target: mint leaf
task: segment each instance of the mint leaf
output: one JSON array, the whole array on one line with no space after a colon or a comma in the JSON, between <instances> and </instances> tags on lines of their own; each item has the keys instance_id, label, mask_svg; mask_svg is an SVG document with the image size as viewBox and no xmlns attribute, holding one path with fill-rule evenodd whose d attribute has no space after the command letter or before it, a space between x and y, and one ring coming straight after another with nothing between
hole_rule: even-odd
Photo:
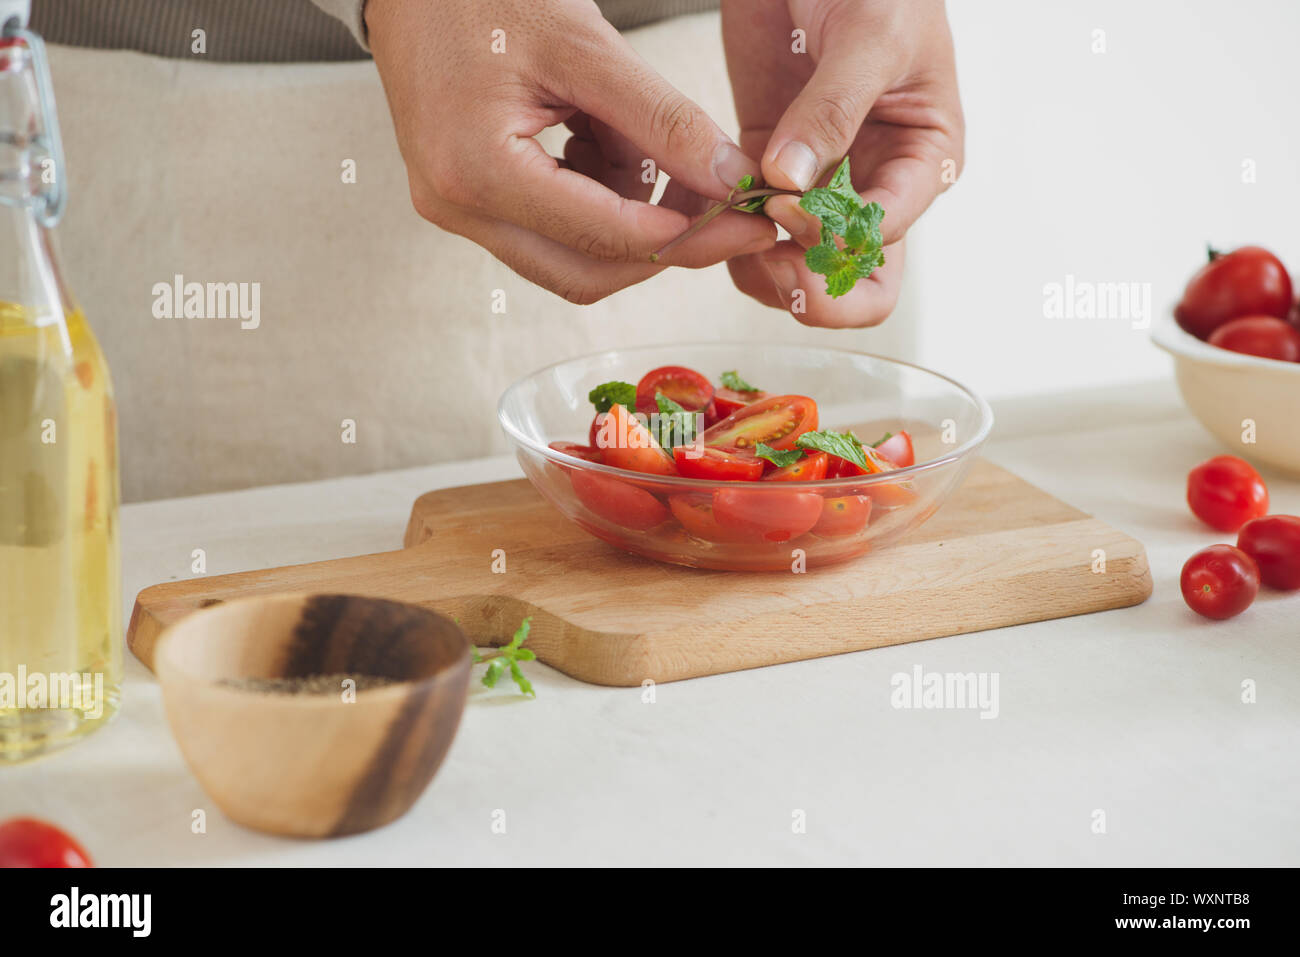
<instances>
[{"instance_id":1,"label":"mint leaf","mask_svg":"<svg viewBox=\"0 0 1300 957\"><path fill-rule=\"evenodd\" d=\"M588 393L588 398L593 404L598 413L608 412L612 406L616 404L625 406L629 411L635 411L636 403L636 387L629 383L615 380L598 385Z\"/></svg>"},{"instance_id":2,"label":"mint leaf","mask_svg":"<svg viewBox=\"0 0 1300 957\"><path fill-rule=\"evenodd\" d=\"M878 448L895 434L887 431L882 438L871 445L872 448Z\"/></svg>"},{"instance_id":3,"label":"mint leaf","mask_svg":"<svg viewBox=\"0 0 1300 957\"><path fill-rule=\"evenodd\" d=\"M509 668L512 678L522 693L536 697L534 689L530 682L524 675L518 664L512 659L509 664Z\"/></svg>"},{"instance_id":4,"label":"mint leaf","mask_svg":"<svg viewBox=\"0 0 1300 957\"><path fill-rule=\"evenodd\" d=\"M695 429L695 414L687 411L684 407L661 392L656 392L656 400L659 410L657 433L655 437L661 447L668 450L675 446L689 444L694 441Z\"/></svg>"},{"instance_id":5,"label":"mint leaf","mask_svg":"<svg viewBox=\"0 0 1300 957\"><path fill-rule=\"evenodd\" d=\"M860 198L852 184L849 160L846 156L829 181L827 189L848 199L853 200L860 204Z\"/></svg>"},{"instance_id":6,"label":"mint leaf","mask_svg":"<svg viewBox=\"0 0 1300 957\"><path fill-rule=\"evenodd\" d=\"M741 177L736 186L733 192L741 192L746 191L752 188L754 183L754 179L752 175L746 175Z\"/></svg>"},{"instance_id":7,"label":"mint leaf","mask_svg":"<svg viewBox=\"0 0 1300 957\"><path fill-rule=\"evenodd\" d=\"M847 460L865 469L868 467L866 454L861 443L853 433L839 433L822 430L802 434L796 441L797 448L808 450L823 451Z\"/></svg>"},{"instance_id":8,"label":"mint leaf","mask_svg":"<svg viewBox=\"0 0 1300 957\"><path fill-rule=\"evenodd\" d=\"M517 651L527 639L530 631L531 623L531 616L523 619L520 626L513 635L510 643L505 648L506 651Z\"/></svg>"},{"instance_id":9,"label":"mint leaf","mask_svg":"<svg viewBox=\"0 0 1300 957\"><path fill-rule=\"evenodd\" d=\"M726 388L740 392L755 392L760 391L757 387L753 386L741 377L735 370L723 372L720 377L721 384Z\"/></svg>"},{"instance_id":10,"label":"mint leaf","mask_svg":"<svg viewBox=\"0 0 1300 957\"><path fill-rule=\"evenodd\" d=\"M507 659L503 657L499 657L491 660L485 673L482 678L482 684L489 688L494 688L505 669Z\"/></svg>"},{"instance_id":11,"label":"mint leaf","mask_svg":"<svg viewBox=\"0 0 1300 957\"><path fill-rule=\"evenodd\" d=\"M522 647L530 632L531 617L525 617L508 644L485 656L480 654L477 648L472 649L474 663L488 662L488 666L481 679L483 685L493 689L507 669L522 693L536 697L534 689L520 668L519 662L536 660L536 655L531 650Z\"/></svg>"},{"instance_id":12,"label":"mint leaf","mask_svg":"<svg viewBox=\"0 0 1300 957\"><path fill-rule=\"evenodd\" d=\"M803 457L803 451L799 449L787 450L777 450L762 442L758 442L754 447L754 453L757 457L765 459L778 467L785 467L793 464Z\"/></svg>"},{"instance_id":13,"label":"mint leaf","mask_svg":"<svg viewBox=\"0 0 1300 957\"><path fill-rule=\"evenodd\" d=\"M836 235L843 235L849 218L861 205L860 200L851 199L826 188L814 188L805 193L799 201L800 207L822 220L823 230L828 229Z\"/></svg>"},{"instance_id":14,"label":"mint leaf","mask_svg":"<svg viewBox=\"0 0 1300 957\"><path fill-rule=\"evenodd\" d=\"M877 203L864 204L852 184L849 162L847 156L833 175L828 186L807 191L800 200L801 207L819 218L822 225L820 243L806 251L805 260L810 270L825 276L827 293L834 298L844 295L861 279L869 277L873 271L884 263L882 234L879 228L885 212Z\"/></svg>"}]
</instances>

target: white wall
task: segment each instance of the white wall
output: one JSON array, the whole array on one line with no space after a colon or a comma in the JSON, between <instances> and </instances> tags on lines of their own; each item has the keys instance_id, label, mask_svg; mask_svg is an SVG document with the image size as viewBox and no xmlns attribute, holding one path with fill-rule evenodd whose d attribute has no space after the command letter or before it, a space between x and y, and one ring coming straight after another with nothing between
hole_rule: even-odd
<instances>
[{"instance_id":1,"label":"white wall","mask_svg":"<svg viewBox=\"0 0 1300 957\"><path fill-rule=\"evenodd\" d=\"M1043 313L1043 286L1073 274L1078 280L1152 283L1152 307L1157 314L1170 308L1211 240L1220 248L1255 242L1271 248L1300 275L1300 5L1292 0L1088 0L949 0L968 127L967 160L963 177L928 213L915 230L911 263L919 313L919 360L992 397L1157 378L1168 374L1168 359L1125 319L1046 319ZM1242 163L1249 158L1257 165L1257 183L1243 184ZM1092 53L1095 29L1105 30L1106 53Z\"/></svg>"}]
</instances>

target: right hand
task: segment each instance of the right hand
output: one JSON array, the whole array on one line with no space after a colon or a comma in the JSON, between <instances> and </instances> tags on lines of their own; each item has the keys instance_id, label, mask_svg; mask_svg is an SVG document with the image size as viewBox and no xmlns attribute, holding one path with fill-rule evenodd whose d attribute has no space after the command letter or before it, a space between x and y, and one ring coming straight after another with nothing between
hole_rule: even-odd
<instances>
[{"instance_id":1,"label":"right hand","mask_svg":"<svg viewBox=\"0 0 1300 957\"><path fill-rule=\"evenodd\" d=\"M684 231L705 200L722 200L742 175L758 175L759 169L706 114L639 57L589 0L441 0L435 3L369 0L365 13L373 55L385 87L415 207L423 218L480 244L521 275L574 303L589 304L673 265L701 267L773 247L776 227L765 217L729 212L652 264L649 255ZM648 157L674 179L665 206L648 203L654 184L642 182L642 162ZM574 132L561 161L549 156L534 138L542 129L563 122ZM493 53L494 31L504 31L505 52Z\"/></svg>"}]
</instances>

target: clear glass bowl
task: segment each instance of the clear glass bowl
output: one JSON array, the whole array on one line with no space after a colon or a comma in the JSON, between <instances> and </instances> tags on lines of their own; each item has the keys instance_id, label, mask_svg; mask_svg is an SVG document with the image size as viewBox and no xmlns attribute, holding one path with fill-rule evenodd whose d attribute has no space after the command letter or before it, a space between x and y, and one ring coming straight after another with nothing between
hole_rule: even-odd
<instances>
[{"instance_id":1,"label":"clear glass bowl","mask_svg":"<svg viewBox=\"0 0 1300 957\"><path fill-rule=\"evenodd\" d=\"M898 540L935 513L962 481L990 431L994 417L986 402L953 380L913 365L854 351L807 346L740 343L703 343L633 348L575 358L541 369L509 387L499 403L499 420L528 479L565 517L611 545L655 560L688 566L727 570L793 570L847 561ZM885 473L808 482L728 482L648 475L591 462L548 448L550 442L586 443L594 411L586 396L594 386L613 379L636 383L646 372L663 365L684 365L716 381L724 370L733 370L771 395L808 395L818 403L820 429L852 430L867 444L888 432L909 431L916 451L916 465ZM745 509L759 518L754 529L742 532L717 526L708 507L717 493L743 491ZM835 509L837 518L807 527L810 510L821 512Z\"/></svg>"}]
</instances>

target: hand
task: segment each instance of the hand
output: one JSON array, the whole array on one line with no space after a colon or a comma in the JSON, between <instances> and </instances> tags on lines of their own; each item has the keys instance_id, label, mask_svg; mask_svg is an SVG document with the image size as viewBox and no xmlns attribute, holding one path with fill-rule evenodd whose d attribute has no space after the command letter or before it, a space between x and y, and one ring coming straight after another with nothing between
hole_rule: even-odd
<instances>
[{"instance_id":1,"label":"hand","mask_svg":"<svg viewBox=\"0 0 1300 957\"><path fill-rule=\"evenodd\" d=\"M730 212L653 265L649 255L685 230L702 197L723 199L739 178L759 170L701 109L650 68L587 0L444 0L424 4L403 0L369 0L365 13L373 55L385 87L416 210L427 220L480 244L521 275L576 303L588 304L672 265L699 267L773 247L777 230L766 218ZM647 203L655 184L642 182L642 161L650 157L673 178L675 201L658 206ZM560 160L550 157L533 137L545 128L565 122L573 133Z\"/></svg>"},{"instance_id":2,"label":"hand","mask_svg":"<svg viewBox=\"0 0 1300 957\"><path fill-rule=\"evenodd\" d=\"M766 185L803 191L820 182L848 154L856 186L865 200L878 202L884 209L885 265L838 300L825 295L823 278L807 269L802 250L819 242L818 220L800 208L796 197L769 198L765 212L792 234L769 251L741 256L727 263L738 288L767 305L790 309L795 289L804 289L806 311L795 316L808 325L842 327L876 325L890 314L899 296L905 231L960 171L963 159L964 125L958 96L952 43L942 0L722 0L723 34L745 153L760 157ZM792 52L794 28L806 30L806 53Z\"/></svg>"}]
</instances>

